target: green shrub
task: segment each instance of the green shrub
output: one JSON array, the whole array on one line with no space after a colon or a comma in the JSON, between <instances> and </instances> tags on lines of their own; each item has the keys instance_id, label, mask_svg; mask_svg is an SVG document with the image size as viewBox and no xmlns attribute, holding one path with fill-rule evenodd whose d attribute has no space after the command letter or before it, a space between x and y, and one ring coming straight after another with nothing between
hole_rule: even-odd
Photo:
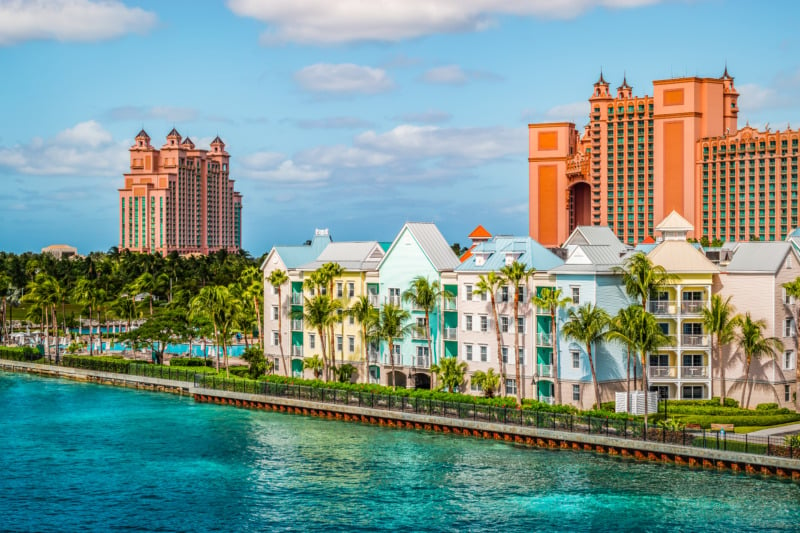
<instances>
[{"instance_id":1,"label":"green shrub","mask_svg":"<svg viewBox=\"0 0 800 533\"><path fill-rule=\"evenodd\" d=\"M768 411L775 410L779 409L779 405L776 403L764 403L756 405L756 409L758 411Z\"/></svg>"},{"instance_id":2,"label":"green shrub","mask_svg":"<svg viewBox=\"0 0 800 533\"><path fill-rule=\"evenodd\" d=\"M788 446L795 448L800 448L800 434L796 435L789 435L785 437L785 445Z\"/></svg>"},{"instance_id":3,"label":"green shrub","mask_svg":"<svg viewBox=\"0 0 800 533\"><path fill-rule=\"evenodd\" d=\"M728 451L754 453L757 454L766 454L767 450L767 445L758 443L746 442L735 440L731 440L720 438L718 440L716 436L706 437L705 441L701 436L692 440L692 446L711 449L723 449Z\"/></svg>"},{"instance_id":4,"label":"green shrub","mask_svg":"<svg viewBox=\"0 0 800 533\"><path fill-rule=\"evenodd\" d=\"M211 359L197 358L191 358L178 357L170 359L170 366L193 367L212 367L215 365Z\"/></svg>"},{"instance_id":5,"label":"green shrub","mask_svg":"<svg viewBox=\"0 0 800 533\"><path fill-rule=\"evenodd\" d=\"M0 347L0 359L27 362L32 362L41 358L41 356L37 350L31 347Z\"/></svg>"},{"instance_id":6,"label":"green shrub","mask_svg":"<svg viewBox=\"0 0 800 533\"><path fill-rule=\"evenodd\" d=\"M764 415L755 413L748 416L737 415L729 416L718 416L696 415L681 417L681 421L686 424L698 424L704 428L710 428L711 423L726 424L734 424L734 426L771 426L793 422L800 421L800 414L794 413L786 414Z\"/></svg>"},{"instance_id":7,"label":"green shrub","mask_svg":"<svg viewBox=\"0 0 800 533\"><path fill-rule=\"evenodd\" d=\"M245 378L250 377L250 368L246 366L236 366L229 368L229 374L238 378Z\"/></svg>"}]
</instances>

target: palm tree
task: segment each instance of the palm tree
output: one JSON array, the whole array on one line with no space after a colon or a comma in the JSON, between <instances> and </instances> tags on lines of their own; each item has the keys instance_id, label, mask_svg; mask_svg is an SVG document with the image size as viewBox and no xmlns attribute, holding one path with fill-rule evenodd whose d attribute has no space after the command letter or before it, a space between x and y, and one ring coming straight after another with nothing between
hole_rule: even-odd
<instances>
[{"instance_id":1,"label":"palm tree","mask_svg":"<svg viewBox=\"0 0 800 533\"><path fill-rule=\"evenodd\" d=\"M454 392L456 387L460 386L464 381L464 376L468 367L466 362L459 362L456 357L443 357L438 364L432 365L431 369L438 377L442 387L448 392Z\"/></svg>"},{"instance_id":2,"label":"palm tree","mask_svg":"<svg viewBox=\"0 0 800 533\"><path fill-rule=\"evenodd\" d=\"M148 272L145 272L138 276L132 285L136 294L146 293L148 294L149 306L149 313L152 317L153 311L153 292L156 286L156 280L153 275Z\"/></svg>"},{"instance_id":3,"label":"palm tree","mask_svg":"<svg viewBox=\"0 0 800 533\"><path fill-rule=\"evenodd\" d=\"M228 376L228 361L226 345L233 326L236 303L227 287L221 285L205 286L200 291L190 302L190 314L195 317L204 317L213 325L215 341L217 348L216 368L219 373L220 367L219 351L221 347L223 353L226 376Z\"/></svg>"},{"instance_id":4,"label":"palm tree","mask_svg":"<svg viewBox=\"0 0 800 533\"><path fill-rule=\"evenodd\" d=\"M285 271L279 269L271 272L267 279L271 286L276 289L278 298L278 316L279 346L280 354L285 376L288 376L288 370L285 359L285 354L283 346L282 323L283 309L284 305L282 295L282 286L290 280ZM254 305L258 305L257 301L254 297ZM262 337L259 325L259 337ZM254 284L251 284L251 291ZM263 338L262 340L262 350L263 348Z\"/></svg>"},{"instance_id":5,"label":"palm tree","mask_svg":"<svg viewBox=\"0 0 800 533\"><path fill-rule=\"evenodd\" d=\"M711 306L702 310L704 327L711 334L712 344L712 353L716 352L716 356L720 369L721 384L720 405L724 405L726 394L725 371L725 364L722 358L722 347L735 339L736 320L734 315L735 311L733 306L730 302L731 296L724 300L719 294L713 294L711 300ZM712 374L710 396L713 397L713 369Z\"/></svg>"},{"instance_id":6,"label":"palm tree","mask_svg":"<svg viewBox=\"0 0 800 533\"><path fill-rule=\"evenodd\" d=\"M795 324L795 354L800 353L800 336L797 331L798 327L800 324L800 305L796 305L797 300L800 299L800 276L794 280L783 285L786 291L786 294L794 299L794 303L798 313L797 317L793 317ZM796 379L797 383L800 383L800 364L795 364L796 370Z\"/></svg>"},{"instance_id":7,"label":"palm tree","mask_svg":"<svg viewBox=\"0 0 800 533\"><path fill-rule=\"evenodd\" d=\"M631 383L631 368L633 359L634 377L633 375L634 387L636 382L636 371L635 358L631 358L637 349L637 340L639 333L639 327L643 320L641 315L645 312L639 304L635 304L619 310L616 316L611 319L607 339L619 341L626 348L627 356L626 372L627 388L627 412L630 413L631 401L630 403Z\"/></svg>"},{"instance_id":8,"label":"palm tree","mask_svg":"<svg viewBox=\"0 0 800 533\"><path fill-rule=\"evenodd\" d=\"M7 331L6 327L7 309L7 297L12 285L12 281L10 276L3 272L0 272L0 343L7 341Z\"/></svg>"},{"instance_id":9,"label":"palm tree","mask_svg":"<svg viewBox=\"0 0 800 533\"><path fill-rule=\"evenodd\" d=\"M506 378L505 373L505 368L503 364L502 351L503 346L502 339L498 317L496 297L496 292L506 283L502 276L493 271L489 271L486 275L481 274L476 284L474 293L478 295L488 294L490 297L490 301L493 314L493 323L496 334L497 346L497 358L498 364L499 378L503 384Z\"/></svg>"},{"instance_id":10,"label":"palm tree","mask_svg":"<svg viewBox=\"0 0 800 533\"><path fill-rule=\"evenodd\" d=\"M642 312L638 314L640 321L639 325L634 330L636 334L635 339L635 345L640 353L642 369L642 388L645 393L644 397L645 417L645 432L647 431L648 423L648 391L647 354L656 352L662 348L673 344L673 340L663 333L655 318L651 313L646 312Z\"/></svg>"},{"instance_id":11,"label":"palm tree","mask_svg":"<svg viewBox=\"0 0 800 533\"><path fill-rule=\"evenodd\" d=\"M347 309L346 313L357 321L361 327L363 364L362 369L363 382L367 384L368 366L367 346L368 342L368 332L372 326L379 318L379 311L371 303L368 296L362 295Z\"/></svg>"},{"instance_id":12,"label":"palm tree","mask_svg":"<svg viewBox=\"0 0 800 533\"><path fill-rule=\"evenodd\" d=\"M597 378L595 361L593 355L593 347L605 337L610 320L608 313L603 309L590 303L587 303L577 309L570 309L568 313L568 320L561 329L564 336L584 345L586 349L590 366L594 387L597 409L601 406L600 386Z\"/></svg>"},{"instance_id":13,"label":"palm tree","mask_svg":"<svg viewBox=\"0 0 800 533\"><path fill-rule=\"evenodd\" d=\"M90 355L93 355L93 339L92 316L93 310L98 310L99 314L100 291L93 280L83 278L78 280L72 292L72 299L76 302L82 305L88 309L89 317L89 337Z\"/></svg>"},{"instance_id":14,"label":"palm tree","mask_svg":"<svg viewBox=\"0 0 800 533\"><path fill-rule=\"evenodd\" d=\"M485 397L490 398L494 397L495 392L499 390L500 386L500 376L493 371L495 370L490 368L487 372L477 371L472 375L471 382L482 389Z\"/></svg>"},{"instance_id":15,"label":"palm tree","mask_svg":"<svg viewBox=\"0 0 800 533\"><path fill-rule=\"evenodd\" d=\"M388 348L390 360L392 381L391 386L395 387L394 371L395 373L394 341L404 339L411 331L412 325L407 323L411 316L409 312L393 304L385 304L381 309L378 320L373 325L372 338L386 342Z\"/></svg>"},{"instance_id":16,"label":"palm tree","mask_svg":"<svg viewBox=\"0 0 800 533\"><path fill-rule=\"evenodd\" d=\"M647 301L652 294L676 279L675 275L668 273L661 265L654 265L649 257L644 252L637 252L626 259L622 267L614 267L611 271L622 276L622 282L628 295L640 301L643 309L648 310Z\"/></svg>"},{"instance_id":17,"label":"palm tree","mask_svg":"<svg viewBox=\"0 0 800 533\"><path fill-rule=\"evenodd\" d=\"M514 290L514 330L515 334L514 347L515 351L514 353L516 370L516 395L517 407L521 409L522 403L522 399L521 395L522 383L519 350L519 306L520 286L528 281L535 271L535 268L529 268L523 264L515 260L512 264L504 266L501 270L501 272L507 282L511 284Z\"/></svg>"},{"instance_id":18,"label":"palm tree","mask_svg":"<svg viewBox=\"0 0 800 533\"><path fill-rule=\"evenodd\" d=\"M328 360L328 356L334 357L332 343L325 342L327 338L326 331L336 322L336 315L341 306L341 301L332 299L327 295L318 294L310 299L304 297L304 305L302 311L300 310L293 314L293 318L304 320L308 327L314 328L320 337L325 376L327 382L330 378L330 372L331 368Z\"/></svg>"},{"instance_id":19,"label":"palm tree","mask_svg":"<svg viewBox=\"0 0 800 533\"><path fill-rule=\"evenodd\" d=\"M333 300L334 298L333 287L335 279L342 276L344 269L337 263L333 262L329 262L322 265L318 270L321 274L321 278L328 284L328 295ZM335 358L335 349L334 340L335 338L334 327L338 320L334 320L329 324L330 340L330 357L332 370L335 372L336 367ZM342 343L342 361L344 358L344 343ZM339 305L339 313L344 305ZM335 318L341 318L340 316Z\"/></svg>"},{"instance_id":20,"label":"palm tree","mask_svg":"<svg viewBox=\"0 0 800 533\"><path fill-rule=\"evenodd\" d=\"M752 392L752 384L747 395L747 401L745 404L745 394L748 388L749 375L752 359L759 359L764 356L775 357L783 347L782 341L775 337L764 337L764 329L766 329L766 322L763 320L753 320L749 312L743 317L738 317L737 324L739 328L739 332L736 338L739 345L744 352L745 362L744 382L741 403L745 408L749 408L749 403Z\"/></svg>"},{"instance_id":21,"label":"palm tree","mask_svg":"<svg viewBox=\"0 0 800 533\"><path fill-rule=\"evenodd\" d=\"M444 291L436 281L432 282L423 276L417 276L412 281L409 289L403 292L402 297L403 301L411 304L414 308L421 309L424 313L427 331L425 333L427 340L429 360L429 370L434 374L432 367L434 356L432 349L430 314L434 311L442 298L450 298L453 296L448 291Z\"/></svg>"},{"instance_id":22,"label":"palm tree","mask_svg":"<svg viewBox=\"0 0 800 533\"><path fill-rule=\"evenodd\" d=\"M540 295L534 295L533 300L534 304L540 308L545 309L549 312L551 320L551 332L552 354L551 358L553 366L553 370L556 382L556 401L561 402L561 384L558 365L559 361L559 355L557 349L557 333L556 314L559 309L565 309L571 302L571 298L563 297L561 288L551 288L547 287L542 289Z\"/></svg>"}]
</instances>

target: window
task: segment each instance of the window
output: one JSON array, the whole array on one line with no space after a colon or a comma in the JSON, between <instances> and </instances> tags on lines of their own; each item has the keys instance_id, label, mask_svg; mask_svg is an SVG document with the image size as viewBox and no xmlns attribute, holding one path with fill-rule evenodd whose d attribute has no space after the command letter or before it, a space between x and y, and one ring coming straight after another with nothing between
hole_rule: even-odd
<instances>
[{"instance_id":1,"label":"window","mask_svg":"<svg viewBox=\"0 0 800 533\"><path fill-rule=\"evenodd\" d=\"M464 347L464 356L465 360L470 361L474 360L473 359L473 345L469 344L465 344Z\"/></svg>"},{"instance_id":2,"label":"window","mask_svg":"<svg viewBox=\"0 0 800 533\"><path fill-rule=\"evenodd\" d=\"M488 360L488 346L486 345L480 345L479 349L480 351L480 361L483 362L487 362Z\"/></svg>"},{"instance_id":3,"label":"window","mask_svg":"<svg viewBox=\"0 0 800 533\"><path fill-rule=\"evenodd\" d=\"M272 306L272 320L277 320L279 311L278 306Z\"/></svg>"},{"instance_id":4,"label":"window","mask_svg":"<svg viewBox=\"0 0 800 533\"><path fill-rule=\"evenodd\" d=\"M571 289L571 293L572 303L575 305L580 305L580 287L574 286L569 289Z\"/></svg>"},{"instance_id":5,"label":"window","mask_svg":"<svg viewBox=\"0 0 800 533\"><path fill-rule=\"evenodd\" d=\"M273 359L273 365L274 363L273 370L276 373L280 371L280 359L276 357L276 358Z\"/></svg>"},{"instance_id":6,"label":"window","mask_svg":"<svg viewBox=\"0 0 800 533\"><path fill-rule=\"evenodd\" d=\"M336 350L340 352L343 350L343 337L340 335L336 335Z\"/></svg>"},{"instance_id":7,"label":"window","mask_svg":"<svg viewBox=\"0 0 800 533\"><path fill-rule=\"evenodd\" d=\"M502 286L500 290L500 302L508 302L509 300L509 295L508 286Z\"/></svg>"},{"instance_id":8,"label":"window","mask_svg":"<svg viewBox=\"0 0 800 533\"><path fill-rule=\"evenodd\" d=\"M793 319L791 318L786 318L784 324L784 337L793 337L794 335L794 328Z\"/></svg>"},{"instance_id":9,"label":"window","mask_svg":"<svg viewBox=\"0 0 800 533\"><path fill-rule=\"evenodd\" d=\"M575 383L572 387L572 397L573 401L580 401L580 385L576 384Z\"/></svg>"},{"instance_id":10,"label":"window","mask_svg":"<svg viewBox=\"0 0 800 533\"><path fill-rule=\"evenodd\" d=\"M355 337L353 336L348 336L348 349L350 353L356 352L355 351Z\"/></svg>"},{"instance_id":11,"label":"window","mask_svg":"<svg viewBox=\"0 0 800 533\"><path fill-rule=\"evenodd\" d=\"M400 296L400 289L398 288L389 288L389 293L390 303L394 305L399 305L401 297Z\"/></svg>"},{"instance_id":12,"label":"window","mask_svg":"<svg viewBox=\"0 0 800 533\"><path fill-rule=\"evenodd\" d=\"M790 385L784 385L784 399L786 402L790 401Z\"/></svg>"},{"instance_id":13,"label":"window","mask_svg":"<svg viewBox=\"0 0 800 533\"><path fill-rule=\"evenodd\" d=\"M487 291L485 291L480 293L480 300L484 302L486 302L488 297L487 295Z\"/></svg>"},{"instance_id":14,"label":"window","mask_svg":"<svg viewBox=\"0 0 800 533\"><path fill-rule=\"evenodd\" d=\"M789 305L793 303L794 298L788 294L788 293L785 287L783 288L782 289L783 299L783 303Z\"/></svg>"},{"instance_id":15,"label":"window","mask_svg":"<svg viewBox=\"0 0 800 533\"><path fill-rule=\"evenodd\" d=\"M525 332L525 321L524 317L518 317L517 325L517 329L520 334L524 334Z\"/></svg>"},{"instance_id":16,"label":"window","mask_svg":"<svg viewBox=\"0 0 800 533\"><path fill-rule=\"evenodd\" d=\"M784 352L784 364L783 368L786 370L794 369L795 365L794 364L794 353L791 349Z\"/></svg>"},{"instance_id":17,"label":"window","mask_svg":"<svg viewBox=\"0 0 800 533\"><path fill-rule=\"evenodd\" d=\"M703 386L684 386L682 389L682 399L703 399Z\"/></svg>"},{"instance_id":18,"label":"window","mask_svg":"<svg viewBox=\"0 0 800 533\"><path fill-rule=\"evenodd\" d=\"M355 317L351 314L350 313L348 320L349 321L349 325L354 325L355 323Z\"/></svg>"},{"instance_id":19,"label":"window","mask_svg":"<svg viewBox=\"0 0 800 533\"><path fill-rule=\"evenodd\" d=\"M315 349L315 334L311 333L309 333L309 348L311 349Z\"/></svg>"},{"instance_id":20,"label":"window","mask_svg":"<svg viewBox=\"0 0 800 533\"><path fill-rule=\"evenodd\" d=\"M506 390L506 394L509 395L515 395L517 389L516 384L516 380L514 379L506 379L506 385L505 383Z\"/></svg>"},{"instance_id":21,"label":"window","mask_svg":"<svg viewBox=\"0 0 800 533\"><path fill-rule=\"evenodd\" d=\"M341 282L337 282L336 287L336 294L337 298L342 298L343 296L343 283Z\"/></svg>"},{"instance_id":22,"label":"window","mask_svg":"<svg viewBox=\"0 0 800 533\"><path fill-rule=\"evenodd\" d=\"M473 316L471 315L465 315L465 324L464 326L466 331L472 331L473 321Z\"/></svg>"},{"instance_id":23,"label":"window","mask_svg":"<svg viewBox=\"0 0 800 533\"><path fill-rule=\"evenodd\" d=\"M355 295L355 287L353 282L348 282L348 296L349 298L353 298Z\"/></svg>"},{"instance_id":24,"label":"window","mask_svg":"<svg viewBox=\"0 0 800 533\"><path fill-rule=\"evenodd\" d=\"M483 332L487 332L488 330L488 316L486 315L480 315L480 331Z\"/></svg>"},{"instance_id":25,"label":"window","mask_svg":"<svg viewBox=\"0 0 800 533\"><path fill-rule=\"evenodd\" d=\"M525 362L525 349L520 347L518 350L518 358L520 366L524 366Z\"/></svg>"},{"instance_id":26,"label":"window","mask_svg":"<svg viewBox=\"0 0 800 533\"><path fill-rule=\"evenodd\" d=\"M276 286L272 286L272 293L273 295L277 295L278 293L278 287Z\"/></svg>"},{"instance_id":27,"label":"window","mask_svg":"<svg viewBox=\"0 0 800 533\"><path fill-rule=\"evenodd\" d=\"M525 299L525 287L521 285L517 287L518 297L518 302L523 303Z\"/></svg>"},{"instance_id":28,"label":"window","mask_svg":"<svg viewBox=\"0 0 800 533\"><path fill-rule=\"evenodd\" d=\"M467 284L466 286L465 284L465 297L467 301L472 301L473 297L473 287L471 284Z\"/></svg>"},{"instance_id":29,"label":"window","mask_svg":"<svg viewBox=\"0 0 800 533\"><path fill-rule=\"evenodd\" d=\"M278 331L272 331L272 346L278 346L279 344L280 339L280 335Z\"/></svg>"},{"instance_id":30,"label":"window","mask_svg":"<svg viewBox=\"0 0 800 533\"><path fill-rule=\"evenodd\" d=\"M573 351L570 351L572 363L572 368L575 369L580 369L580 352L576 350L571 350Z\"/></svg>"},{"instance_id":31,"label":"window","mask_svg":"<svg viewBox=\"0 0 800 533\"><path fill-rule=\"evenodd\" d=\"M509 331L509 327L510 321L508 316L501 316L500 318L501 332L506 333Z\"/></svg>"},{"instance_id":32,"label":"window","mask_svg":"<svg viewBox=\"0 0 800 533\"><path fill-rule=\"evenodd\" d=\"M502 362L505 364L509 363L508 362L508 348L505 346L501 347Z\"/></svg>"},{"instance_id":33,"label":"window","mask_svg":"<svg viewBox=\"0 0 800 533\"><path fill-rule=\"evenodd\" d=\"M483 391L482 386L479 385L474 383L475 382L470 381L470 390L475 393L478 393Z\"/></svg>"}]
</instances>

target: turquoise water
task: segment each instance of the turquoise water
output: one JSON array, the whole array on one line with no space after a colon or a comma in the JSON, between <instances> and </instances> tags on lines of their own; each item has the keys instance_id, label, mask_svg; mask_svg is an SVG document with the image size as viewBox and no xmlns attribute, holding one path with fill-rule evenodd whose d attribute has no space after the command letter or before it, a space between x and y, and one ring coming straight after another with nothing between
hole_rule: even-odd
<instances>
[{"instance_id":1,"label":"turquoise water","mask_svg":"<svg viewBox=\"0 0 800 533\"><path fill-rule=\"evenodd\" d=\"M0 510L0 530L21 531L140 531L680 531L797 531L800 523L800 486L790 482L624 461L587 453L527 449L507 444L439 434L399 430L196 403L186 398L0 372Z\"/></svg>"}]
</instances>

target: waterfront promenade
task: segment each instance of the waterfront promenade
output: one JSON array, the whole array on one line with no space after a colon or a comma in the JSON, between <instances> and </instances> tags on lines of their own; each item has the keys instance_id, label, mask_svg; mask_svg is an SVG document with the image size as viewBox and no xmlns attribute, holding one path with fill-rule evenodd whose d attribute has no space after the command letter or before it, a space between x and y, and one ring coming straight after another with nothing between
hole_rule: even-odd
<instances>
[{"instance_id":1,"label":"waterfront promenade","mask_svg":"<svg viewBox=\"0 0 800 533\"><path fill-rule=\"evenodd\" d=\"M433 407L432 401L386 401L373 395L338 392L342 394L314 393L312 388L295 386L267 387L267 383L229 380L199 375L189 382L191 373L185 370L175 373L180 379L133 375L23 362L0 360L0 369L149 390L191 395L196 401L314 416L400 428L433 431L502 441L545 448L591 451L617 456L711 469L774 475L800 481L800 460L788 458L679 444L679 436L661 431L662 440L658 441L659 432L653 433L655 440L645 440L646 434L629 433L627 423L623 434L609 424L595 426L590 419L584 426L581 419L572 417L568 431L557 416L529 419L516 410L503 410L503 420L499 420L497 410L490 419L477 405L455 404ZM697 435L689 434L689 443L693 442ZM683 432L683 443L687 443L687 436Z\"/></svg>"}]
</instances>

